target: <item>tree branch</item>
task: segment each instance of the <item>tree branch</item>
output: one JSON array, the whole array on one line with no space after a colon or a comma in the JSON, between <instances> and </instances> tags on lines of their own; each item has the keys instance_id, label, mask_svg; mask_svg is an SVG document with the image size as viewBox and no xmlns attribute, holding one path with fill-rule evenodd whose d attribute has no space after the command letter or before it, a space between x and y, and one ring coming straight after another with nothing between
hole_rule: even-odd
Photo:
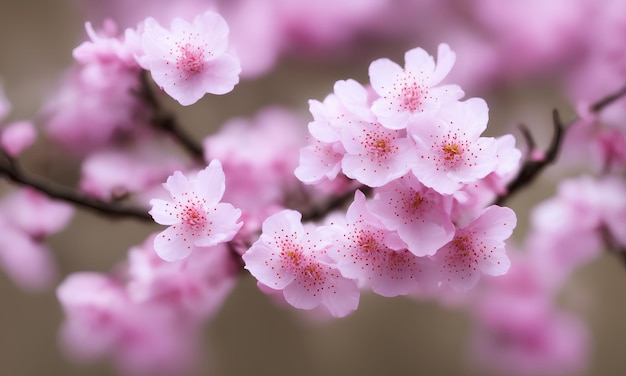
<instances>
[{"instance_id":1,"label":"tree branch","mask_svg":"<svg viewBox=\"0 0 626 376\"><path fill-rule=\"evenodd\" d=\"M496 205L503 205L505 201L520 190L534 181L545 168L556 161L564 135L565 127L560 118L559 112L555 109L553 111L553 127L554 133L549 147L545 154L544 158L540 160L535 160L529 159L525 161L516 178L509 183L506 188L506 193L498 197L495 202ZM535 143L530 132L526 131L521 131L527 140L528 145L532 148ZM529 149L529 154L532 152Z\"/></svg>"},{"instance_id":2,"label":"tree branch","mask_svg":"<svg viewBox=\"0 0 626 376\"><path fill-rule=\"evenodd\" d=\"M536 179L539 174L549 165L555 162L559 153L565 132L573 123L579 120L578 117L567 124L563 124L557 109L553 109L553 122L554 134L550 144L545 154L545 158L538 161L530 159L525 161L516 178L507 185L507 192L497 198L494 204L501 205L513 195ZM626 86L616 92L611 94L592 104L589 108L590 112L597 113L601 111L609 105L626 95ZM535 142L531 134L526 127L522 125L522 133L529 147L529 155L534 147Z\"/></svg>"},{"instance_id":3,"label":"tree branch","mask_svg":"<svg viewBox=\"0 0 626 376\"><path fill-rule=\"evenodd\" d=\"M152 112L152 116L149 122L157 129L159 129L170 135L196 160L204 164L204 151L202 145L198 144L195 139L184 131L178 124L173 114L164 110L158 101L154 92L151 87L147 77L149 72L143 71L141 75L141 88L138 94L141 99L148 105Z\"/></svg>"},{"instance_id":4,"label":"tree branch","mask_svg":"<svg viewBox=\"0 0 626 376\"><path fill-rule=\"evenodd\" d=\"M0 175L6 176L8 180L18 184L30 187L37 190L51 198L67 202L109 217L127 217L149 222L153 221L146 209L137 208L122 206L116 203L103 201L64 187L54 185L50 182L44 181L37 177L31 175L24 171L16 160L0 150L1 154L6 158L7 164L0 163Z\"/></svg>"}]
</instances>

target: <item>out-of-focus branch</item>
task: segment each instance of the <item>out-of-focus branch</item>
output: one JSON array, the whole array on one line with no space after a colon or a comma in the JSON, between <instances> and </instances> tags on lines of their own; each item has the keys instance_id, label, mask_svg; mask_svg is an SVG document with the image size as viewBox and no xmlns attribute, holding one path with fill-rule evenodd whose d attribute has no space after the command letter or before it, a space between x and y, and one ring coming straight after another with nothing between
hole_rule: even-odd
<instances>
[{"instance_id":1,"label":"out-of-focus branch","mask_svg":"<svg viewBox=\"0 0 626 376\"><path fill-rule=\"evenodd\" d=\"M81 193L75 190L60 186L27 173L20 165L17 160L7 155L4 151L0 150L0 154L6 162L0 162L0 176L5 176L8 180L21 185L30 187L39 191L53 199L61 200L109 217L124 217L137 219L148 222L154 221L145 209L123 206L117 203L100 200Z\"/></svg>"},{"instance_id":2,"label":"out-of-focus branch","mask_svg":"<svg viewBox=\"0 0 626 376\"><path fill-rule=\"evenodd\" d=\"M175 116L171 113L163 109L149 83L147 71L143 71L141 75L141 88L138 94L141 99L147 104L152 112L150 123L157 129L161 130L170 135L190 154L193 159L204 163L204 151L202 146L196 142L196 140L182 129L177 122Z\"/></svg>"},{"instance_id":3,"label":"out-of-focus branch","mask_svg":"<svg viewBox=\"0 0 626 376\"><path fill-rule=\"evenodd\" d=\"M624 87L612 94L607 96L604 98L596 102L590 106L590 112L597 113L603 110L607 106L626 95L626 85Z\"/></svg>"},{"instance_id":4,"label":"out-of-focus branch","mask_svg":"<svg viewBox=\"0 0 626 376\"><path fill-rule=\"evenodd\" d=\"M550 144L545 153L545 157L540 160L528 159L525 161L516 178L511 181L507 186L507 190L505 194L499 196L494 203L500 205L521 189L533 182L542 171L548 166L556 161L559 153L565 132L573 123L579 120L578 117L567 124L562 123L558 110L554 109L552 114L553 122L554 134ZM596 114L601 111L607 106L626 95L626 86L616 92L611 94L592 104L589 108L590 112ZM535 146L535 141L530 131L522 124L521 129L522 134L529 148L529 156Z\"/></svg>"},{"instance_id":5,"label":"out-of-focus branch","mask_svg":"<svg viewBox=\"0 0 626 376\"><path fill-rule=\"evenodd\" d=\"M553 126L554 134L549 147L545 153L545 157L540 160L529 159L525 161L516 178L509 183L506 188L506 194L499 196L495 202L498 205L503 205L506 200L523 188L533 182L546 167L555 162L559 152L565 130L565 127L556 108L553 112ZM522 126L522 132L530 149L533 148L535 144L534 138L525 126ZM529 150L529 155L533 150Z\"/></svg>"}]
</instances>

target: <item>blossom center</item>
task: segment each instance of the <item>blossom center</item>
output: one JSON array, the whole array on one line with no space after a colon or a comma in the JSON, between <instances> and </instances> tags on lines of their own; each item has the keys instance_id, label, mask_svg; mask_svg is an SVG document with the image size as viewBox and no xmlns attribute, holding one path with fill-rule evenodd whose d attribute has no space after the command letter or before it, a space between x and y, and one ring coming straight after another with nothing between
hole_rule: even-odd
<instances>
[{"instance_id":1,"label":"blossom center","mask_svg":"<svg viewBox=\"0 0 626 376\"><path fill-rule=\"evenodd\" d=\"M412 199L410 203L410 206L413 211L417 211L420 207L424 200L420 194L418 192L414 192L413 198Z\"/></svg>"},{"instance_id":2,"label":"blossom center","mask_svg":"<svg viewBox=\"0 0 626 376\"><path fill-rule=\"evenodd\" d=\"M203 209L199 208L195 206L185 206L183 208L181 217L183 222L190 227L195 229L199 229L203 228L206 221L206 214Z\"/></svg>"},{"instance_id":3,"label":"blossom center","mask_svg":"<svg viewBox=\"0 0 626 376\"><path fill-rule=\"evenodd\" d=\"M204 66L204 52L201 46L195 46L189 43L183 45L179 45L179 54L177 60L177 69L181 69L189 74L195 74L203 70Z\"/></svg>"},{"instance_id":4,"label":"blossom center","mask_svg":"<svg viewBox=\"0 0 626 376\"><path fill-rule=\"evenodd\" d=\"M306 258L303 254L302 246L294 241L295 240L289 237L285 238L278 237L277 242L277 246L281 249L281 253L280 253L283 266L287 269L292 270L297 270L301 268L306 262ZM291 234L294 236L296 234Z\"/></svg>"},{"instance_id":5,"label":"blossom center","mask_svg":"<svg viewBox=\"0 0 626 376\"><path fill-rule=\"evenodd\" d=\"M477 262L475 258L475 253L473 248L473 244L471 240L468 236L458 236L453 239L453 243L455 251L452 257L463 264L471 268L473 264Z\"/></svg>"},{"instance_id":6,"label":"blossom center","mask_svg":"<svg viewBox=\"0 0 626 376\"><path fill-rule=\"evenodd\" d=\"M291 263L292 264L296 266L299 266L301 262L301 258L299 254L292 250L288 250L290 251L285 252L285 254L287 258Z\"/></svg>"},{"instance_id":7,"label":"blossom center","mask_svg":"<svg viewBox=\"0 0 626 376\"><path fill-rule=\"evenodd\" d=\"M318 265L311 263L303 268L303 274L307 277L311 279L317 280L321 280L322 278Z\"/></svg>"},{"instance_id":8,"label":"blossom center","mask_svg":"<svg viewBox=\"0 0 626 376\"><path fill-rule=\"evenodd\" d=\"M444 158L449 161L457 159L456 158L456 157L462 154L462 150L460 149L458 144L454 143L450 143L452 144L444 144L442 148L445 156Z\"/></svg>"},{"instance_id":9,"label":"blossom center","mask_svg":"<svg viewBox=\"0 0 626 376\"><path fill-rule=\"evenodd\" d=\"M397 147L393 145L393 139L391 135L381 132L374 131L370 131L365 133L365 138L364 145L367 150L373 155L377 157L382 158L397 151Z\"/></svg>"},{"instance_id":10,"label":"blossom center","mask_svg":"<svg viewBox=\"0 0 626 376\"><path fill-rule=\"evenodd\" d=\"M412 112L421 111L425 100L428 95L428 87L424 84L423 80L418 80L413 74L405 72L399 79L399 84L398 82L399 89L398 94L401 100L400 104L403 109Z\"/></svg>"}]
</instances>

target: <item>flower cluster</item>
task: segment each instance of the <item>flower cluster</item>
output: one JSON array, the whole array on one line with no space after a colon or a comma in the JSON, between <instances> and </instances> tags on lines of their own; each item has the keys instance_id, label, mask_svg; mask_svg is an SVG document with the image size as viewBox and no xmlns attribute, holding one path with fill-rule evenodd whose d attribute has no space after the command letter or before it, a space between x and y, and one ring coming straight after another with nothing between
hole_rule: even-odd
<instances>
[{"instance_id":1,"label":"flower cluster","mask_svg":"<svg viewBox=\"0 0 626 376\"><path fill-rule=\"evenodd\" d=\"M333 316L345 316L357 307L359 292L355 287L368 288L382 296L394 296L438 289L464 293L474 287L482 274L497 276L507 273L510 263L505 251L505 241L516 227L516 216L510 208L486 205L500 193L488 187L500 186L515 171L521 155L508 138L495 139L481 136L487 125L488 109L484 100L474 97L461 102L463 92L458 85L441 85L454 63L455 55L446 44L440 44L437 63L421 47L406 52L404 68L387 59L374 60L369 69L371 86L365 87L353 80L336 82L334 91L321 102L312 100L309 106L314 119L309 125L311 144L302 149L295 175L307 184L325 183L343 176L357 182L364 189L373 189L370 200L359 189L345 215L335 214L318 227L302 226L300 216L289 210L274 214L265 221L261 236L243 256L246 267L265 287L283 292L286 301L295 307L309 309L323 304Z\"/></svg>"},{"instance_id":2,"label":"flower cluster","mask_svg":"<svg viewBox=\"0 0 626 376\"><path fill-rule=\"evenodd\" d=\"M73 213L67 202L114 218L131 217L155 227L140 245L131 246L125 259L108 272L76 272L65 277L56 290L65 318L60 334L62 348L79 360L110 355L120 372L130 375L171 375L197 371L202 326L215 316L241 275L277 301L325 317L344 317L358 309L362 293L434 299L466 309L474 323L470 354L475 364L493 373L524 375L572 375L587 367L589 334L575 315L561 308L560 293L574 270L596 259L603 247L626 260L626 186L622 178L626 166L625 89L614 90L625 81L626 62L620 42L626 21L620 0L524 1L504 5L492 0L469 0L460 13L456 0L398 3L387 0L360 2L270 0L109 1L85 4L86 9L98 9L115 18L100 20L102 28L85 23L88 40L73 49L74 65L34 121L11 121L0 128L0 176L25 187L0 199L0 266L19 287L35 291L54 283L57 268L45 240L67 226ZM186 132L169 106L197 104L206 94L228 94L241 80L265 74L285 51L296 59L342 57L398 35L412 44L432 45L425 35L450 42L438 46L436 56L419 47L405 52L403 65L382 57L368 65L369 83L341 79L323 100L309 100L310 123L298 113L273 104L249 117L238 116L244 100L235 99L236 115L199 141ZM464 94L545 72L577 104L578 117L568 124L553 113L554 139L546 151L537 149L532 132L521 126L528 150L523 160L514 136L487 137L485 133L490 116L486 100ZM559 182L556 195L533 208L526 240L515 253L508 242L518 222L515 212L503 204L558 157L562 145L567 160L592 164L593 173ZM76 185L50 181L25 167L40 124L48 136L40 142L54 141L81 166ZM0 90L0 121L7 119L11 105ZM174 100L162 105L162 94ZM269 93L266 81L259 96ZM464 64L455 68L457 54Z\"/></svg>"}]
</instances>

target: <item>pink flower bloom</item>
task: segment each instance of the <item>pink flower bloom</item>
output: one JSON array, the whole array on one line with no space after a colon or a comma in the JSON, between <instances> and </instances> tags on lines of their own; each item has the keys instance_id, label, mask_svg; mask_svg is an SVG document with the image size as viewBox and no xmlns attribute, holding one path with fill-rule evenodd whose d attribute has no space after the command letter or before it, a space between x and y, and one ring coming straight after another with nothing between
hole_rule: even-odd
<instances>
[{"instance_id":1,"label":"pink flower bloom","mask_svg":"<svg viewBox=\"0 0 626 376\"><path fill-rule=\"evenodd\" d=\"M433 285L437 284L436 275L431 270L432 265L429 259L415 256L412 252L398 247L403 245L395 233L385 229L382 223L373 215L367 211L364 194L356 190L354 202L347 210L345 224L334 223L328 226L338 232L336 236L336 247L330 251L331 256L337 261L337 266L344 276L358 281L360 287L369 287L377 294L388 297L408 294L414 291L421 285Z\"/></svg>"},{"instance_id":2,"label":"pink flower bloom","mask_svg":"<svg viewBox=\"0 0 626 376\"><path fill-rule=\"evenodd\" d=\"M462 97L464 93L457 85L451 85L437 86L450 71L455 61L455 55L446 44L440 44L438 48L438 61L436 66L432 57L424 50L420 48L413 49L405 53L405 69L386 58L379 59L371 63L369 70L369 76L373 88L380 97L372 105L372 111L383 125L391 129L404 129L412 118L420 116L424 113L432 112L448 102L455 101Z\"/></svg>"},{"instance_id":3,"label":"pink flower bloom","mask_svg":"<svg viewBox=\"0 0 626 376\"><path fill-rule=\"evenodd\" d=\"M327 253L332 245L331 240L321 229L310 226L304 227L301 223L301 214L292 210L284 210L267 218L263 224L263 229L260 237L243 256L245 267L259 282L275 290L282 290L285 300L294 307L309 310L321 305L327 308L331 315L338 317L346 316L357 308L360 294L355 281L345 278L337 268L334 262Z\"/></svg>"},{"instance_id":4,"label":"pink flower bloom","mask_svg":"<svg viewBox=\"0 0 626 376\"><path fill-rule=\"evenodd\" d=\"M173 18L171 25L171 31L165 29L153 18L148 18L143 22L144 29L141 40L144 55L138 57L140 64L146 69L150 71L155 82L167 93L182 105L190 105L194 103L207 93L218 94L224 94L230 92L239 81L239 75L241 71L239 60L227 52L229 27L220 15L210 11L196 16L191 24L180 18Z\"/></svg>"},{"instance_id":5,"label":"pink flower bloom","mask_svg":"<svg viewBox=\"0 0 626 376\"><path fill-rule=\"evenodd\" d=\"M7 125L0 131L0 147L9 155L16 158L23 150L31 146L35 141L37 133L32 122L28 121L17 121L19 122L14 122Z\"/></svg>"},{"instance_id":6,"label":"pink flower bloom","mask_svg":"<svg viewBox=\"0 0 626 376\"><path fill-rule=\"evenodd\" d=\"M219 161L214 159L206 168L198 173L195 179L190 180L179 171L170 176L164 186L172 197L172 202L161 199L154 199L149 202L152 206L150 213L157 223L170 226L155 238L154 247L158 255L166 261L174 261L188 257L195 250L200 247L207 247L231 240L244 223L237 221L241 215L241 210L234 208L230 203L220 203L225 190L225 176Z\"/></svg>"},{"instance_id":7,"label":"pink flower bloom","mask_svg":"<svg viewBox=\"0 0 626 376\"><path fill-rule=\"evenodd\" d=\"M409 131L416 143L419 156L415 165L412 170L415 176L425 185L443 194L452 194L461 188L464 183L470 183L486 176L498 168L498 145L494 138L480 137L481 133L486 129L488 118L488 109L485 101L479 98L473 98L463 102L458 102L454 105L450 105L432 116L420 118L411 124Z\"/></svg>"},{"instance_id":8,"label":"pink flower bloom","mask_svg":"<svg viewBox=\"0 0 626 376\"><path fill-rule=\"evenodd\" d=\"M405 175L376 190L375 196L369 203L368 207L373 214L377 216L382 223L388 230L397 231L398 235L406 244L407 249L417 256L432 256L440 248L453 238L455 230L449 214L451 200L424 186L412 175Z\"/></svg>"},{"instance_id":9,"label":"pink flower bloom","mask_svg":"<svg viewBox=\"0 0 626 376\"><path fill-rule=\"evenodd\" d=\"M403 131L388 129L376 122L370 122L347 116L340 120L341 124L341 142L347 152L342 160L342 171L347 176L371 187L379 187L408 173L415 164L417 159L417 153L414 145L411 140L407 138Z\"/></svg>"},{"instance_id":10,"label":"pink flower bloom","mask_svg":"<svg viewBox=\"0 0 626 376\"><path fill-rule=\"evenodd\" d=\"M508 270L510 265L510 260L505 252L505 240L509 238L517 222L515 213L510 208L495 206L490 206L484 210L480 216L465 227L457 229L453 240L443 247L433 256L433 260L440 268L442 283L449 285L455 292L464 292L469 290L477 284L481 274L496 276L505 274Z\"/></svg>"}]
</instances>

